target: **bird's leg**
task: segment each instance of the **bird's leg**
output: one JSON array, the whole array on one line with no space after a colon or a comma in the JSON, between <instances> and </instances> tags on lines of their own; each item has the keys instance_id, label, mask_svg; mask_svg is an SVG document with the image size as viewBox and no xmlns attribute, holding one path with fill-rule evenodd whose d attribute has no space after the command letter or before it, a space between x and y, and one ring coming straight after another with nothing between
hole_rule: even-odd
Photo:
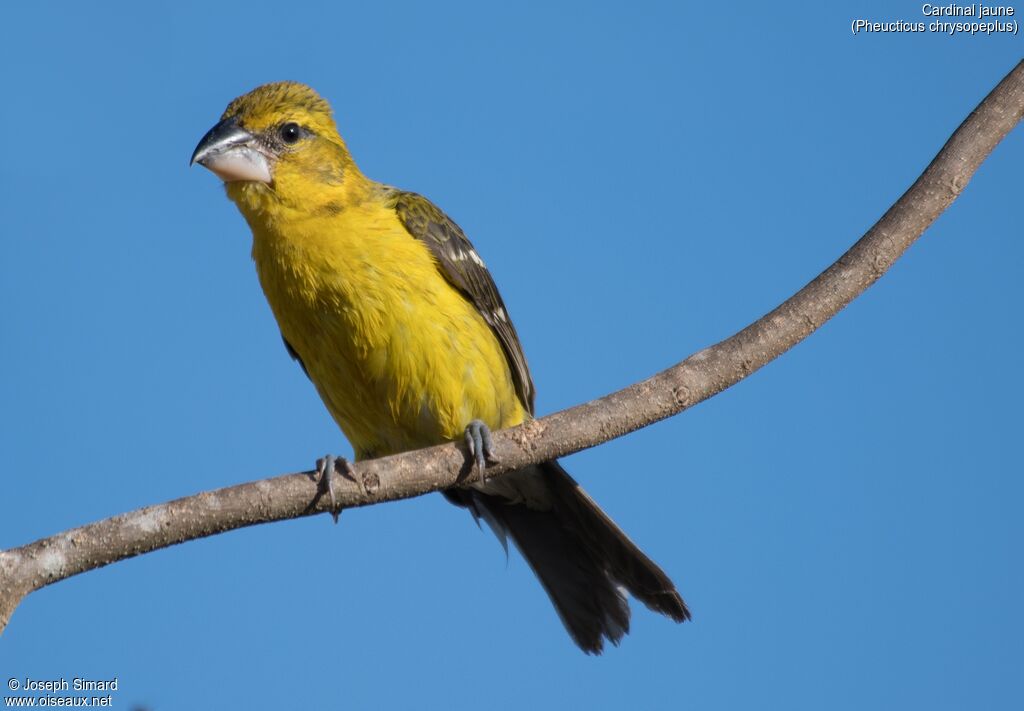
<instances>
[{"instance_id":1,"label":"bird's leg","mask_svg":"<svg viewBox=\"0 0 1024 711\"><path fill-rule=\"evenodd\" d=\"M493 442L491 433L488 427L483 421L476 419L468 424L465 431L465 440L471 457L475 458L475 464L478 469L481 483L486 483L485 469L488 461L496 464L498 460L493 455Z\"/></svg>"},{"instance_id":2,"label":"bird's leg","mask_svg":"<svg viewBox=\"0 0 1024 711\"><path fill-rule=\"evenodd\" d=\"M318 481L318 491L322 494L327 492L331 505L331 513L335 523L337 523L341 510L337 503L333 485L332 475L336 472L339 465L345 473L359 485L364 494L365 490L361 480L357 477L353 466L346 458L327 454L316 462L316 470L319 476Z\"/></svg>"}]
</instances>

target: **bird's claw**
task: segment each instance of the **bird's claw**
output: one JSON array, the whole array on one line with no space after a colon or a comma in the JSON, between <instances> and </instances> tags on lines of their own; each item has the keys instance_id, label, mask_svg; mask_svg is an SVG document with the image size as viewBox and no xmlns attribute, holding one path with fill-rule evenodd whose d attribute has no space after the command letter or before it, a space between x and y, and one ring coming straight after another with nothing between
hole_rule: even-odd
<instances>
[{"instance_id":1,"label":"bird's claw","mask_svg":"<svg viewBox=\"0 0 1024 711\"><path fill-rule=\"evenodd\" d=\"M475 459L475 465L479 472L480 483L486 483L485 469L488 462L494 463L498 461L493 455L493 442L490 430L484 422L478 419L470 422L465 431L465 441L471 457Z\"/></svg>"},{"instance_id":2,"label":"bird's claw","mask_svg":"<svg viewBox=\"0 0 1024 711\"><path fill-rule=\"evenodd\" d=\"M321 494L325 493L329 496L331 513L335 523L337 523L341 512L341 507L337 505L332 476L338 469L339 465L344 472L360 486L361 492L366 493L361 480L357 477L353 466L346 458L327 454L316 462L316 469L318 476L318 489Z\"/></svg>"}]
</instances>

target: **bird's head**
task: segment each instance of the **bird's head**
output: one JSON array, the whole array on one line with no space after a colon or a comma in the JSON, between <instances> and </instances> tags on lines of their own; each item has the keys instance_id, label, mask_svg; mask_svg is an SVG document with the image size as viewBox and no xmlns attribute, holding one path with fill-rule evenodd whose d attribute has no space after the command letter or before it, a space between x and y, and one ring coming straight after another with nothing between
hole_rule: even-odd
<instances>
[{"instance_id":1,"label":"bird's head","mask_svg":"<svg viewBox=\"0 0 1024 711\"><path fill-rule=\"evenodd\" d=\"M329 104L310 87L296 82L277 82L261 86L231 102L216 125L201 139L192 156L191 163L203 165L225 181L229 197L241 205L271 198L291 203L307 203L310 192L323 194L325 187L341 188L351 174L359 174L337 130Z\"/></svg>"}]
</instances>

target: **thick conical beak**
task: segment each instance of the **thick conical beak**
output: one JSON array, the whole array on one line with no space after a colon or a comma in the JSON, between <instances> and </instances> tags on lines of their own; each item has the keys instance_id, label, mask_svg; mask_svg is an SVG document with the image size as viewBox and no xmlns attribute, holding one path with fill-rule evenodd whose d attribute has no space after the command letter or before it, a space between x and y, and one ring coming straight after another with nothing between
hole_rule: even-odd
<instances>
[{"instance_id":1,"label":"thick conical beak","mask_svg":"<svg viewBox=\"0 0 1024 711\"><path fill-rule=\"evenodd\" d=\"M254 136L239 126L236 118L229 118L219 123L207 132L196 147L191 159L190 166L198 163L208 169L226 182L243 181L254 181L270 184L272 180L270 163L266 154L259 149Z\"/></svg>"}]
</instances>

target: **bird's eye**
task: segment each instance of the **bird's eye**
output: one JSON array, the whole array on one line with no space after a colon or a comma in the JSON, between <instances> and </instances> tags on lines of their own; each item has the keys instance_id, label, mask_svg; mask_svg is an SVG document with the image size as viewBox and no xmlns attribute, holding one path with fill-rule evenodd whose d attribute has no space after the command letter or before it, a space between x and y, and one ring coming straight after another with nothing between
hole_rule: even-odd
<instances>
[{"instance_id":1,"label":"bird's eye","mask_svg":"<svg viewBox=\"0 0 1024 711\"><path fill-rule=\"evenodd\" d=\"M290 122L281 126L279 130L279 134L282 140L287 144L295 144L301 137L302 132L300 126L296 123Z\"/></svg>"}]
</instances>

